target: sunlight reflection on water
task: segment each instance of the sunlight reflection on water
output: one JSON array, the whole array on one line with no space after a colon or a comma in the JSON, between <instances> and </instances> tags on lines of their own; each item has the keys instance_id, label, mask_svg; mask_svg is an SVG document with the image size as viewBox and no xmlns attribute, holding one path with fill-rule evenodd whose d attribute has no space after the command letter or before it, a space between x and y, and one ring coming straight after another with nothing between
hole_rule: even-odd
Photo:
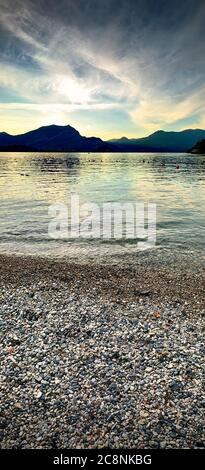
<instances>
[{"instance_id":1,"label":"sunlight reflection on water","mask_svg":"<svg viewBox=\"0 0 205 470\"><path fill-rule=\"evenodd\" d=\"M51 257L61 257L84 261L88 260L108 262L137 262L151 259L155 262L171 262L175 259L186 263L188 258L195 263L204 261L205 197L205 157L201 156L181 154L72 154L0 153L0 194L1 198L0 217L0 252L37 255ZM154 250L144 253L140 253L134 240L111 240L106 242L102 240L85 241L80 239L72 240L51 240L48 236L47 229L49 220L48 213L48 205L58 202L69 203L71 192L79 195L81 203L90 202L101 204L105 202L152 202L157 204L157 244Z\"/></svg>"}]
</instances>

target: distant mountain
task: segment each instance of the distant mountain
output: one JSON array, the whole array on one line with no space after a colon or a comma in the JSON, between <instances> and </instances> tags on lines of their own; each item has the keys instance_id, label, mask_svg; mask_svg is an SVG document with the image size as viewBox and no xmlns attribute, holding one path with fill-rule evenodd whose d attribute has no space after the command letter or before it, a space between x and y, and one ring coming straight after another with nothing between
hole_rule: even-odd
<instances>
[{"instance_id":1,"label":"distant mountain","mask_svg":"<svg viewBox=\"0 0 205 470\"><path fill-rule=\"evenodd\" d=\"M25 151L60 152L186 152L194 147L198 141L205 139L205 130L197 129L191 129L178 132L168 132L160 130L146 137L137 139L129 139L125 137L118 139L113 139L106 142L96 137L84 137L74 128L69 125L65 126L51 125L41 127L38 129L16 136L11 135L5 132L0 132L0 151Z\"/></svg>"},{"instance_id":2,"label":"distant mountain","mask_svg":"<svg viewBox=\"0 0 205 470\"><path fill-rule=\"evenodd\" d=\"M99 138L93 137L84 137L75 129L69 125L65 126L49 125L51 126L44 126L38 129L20 135L14 136L8 134L4 132L0 133L0 151L36 151L59 152L63 152L67 151L72 152L99 152L110 151L111 147L108 143L104 142Z\"/></svg>"},{"instance_id":3,"label":"distant mountain","mask_svg":"<svg viewBox=\"0 0 205 470\"><path fill-rule=\"evenodd\" d=\"M195 144L192 148L191 150L190 148L190 153L197 154L204 154L205 156L205 139L204 139L200 141Z\"/></svg>"},{"instance_id":4,"label":"distant mountain","mask_svg":"<svg viewBox=\"0 0 205 470\"><path fill-rule=\"evenodd\" d=\"M205 139L205 130L197 129L191 129L178 132L169 132L160 130L152 134L147 137L136 139L127 139L125 136L120 139L113 139L108 141L109 144L113 145L121 152L186 152L188 149L193 147L198 140Z\"/></svg>"},{"instance_id":5,"label":"distant mountain","mask_svg":"<svg viewBox=\"0 0 205 470\"><path fill-rule=\"evenodd\" d=\"M12 136L5 132L0 132L0 146L5 146L10 145Z\"/></svg>"}]
</instances>

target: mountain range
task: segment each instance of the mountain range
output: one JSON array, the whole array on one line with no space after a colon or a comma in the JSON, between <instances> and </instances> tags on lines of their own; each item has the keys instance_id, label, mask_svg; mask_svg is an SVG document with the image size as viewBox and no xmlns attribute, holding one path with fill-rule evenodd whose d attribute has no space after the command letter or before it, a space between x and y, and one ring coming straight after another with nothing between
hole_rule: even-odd
<instances>
[{"instance_id":1,"label":"mountain range","mask_svg":"<svg viewBox=\"0 0 205 470\"><path fill-rule=\"evenodd\" d=\"M190 129L177 132L171 131L171 132L159 130L148 136L143 138L133 139L129 139L125 137L118 139L113 139L106 141L96 137L87 137L83 136L74 128L69 125L64 126L54 125L50 125L41 127L35 130L19 135L11 135L5 132L0 132L0 151L30 151L53 152L186 152L193 148L197 143L205 138L205 130L197 129Z\"/></svg>"},{"instance_id":2,"label":"mountain range","mask_svg":"<svg viewBox=\"0 0 205 470\"><path fill-rule=\"evenodd\" d=\"M196 144L200 140L205 139L205 130L197 129L190 129L177 132L173 131L169 132L161 130L155 132L147 137L135 139L127 139L125 136L120 139L116 139L109 141L109 143L119 148L119 151L123 152L186 152Z\"/></svg>"}]
</instances>

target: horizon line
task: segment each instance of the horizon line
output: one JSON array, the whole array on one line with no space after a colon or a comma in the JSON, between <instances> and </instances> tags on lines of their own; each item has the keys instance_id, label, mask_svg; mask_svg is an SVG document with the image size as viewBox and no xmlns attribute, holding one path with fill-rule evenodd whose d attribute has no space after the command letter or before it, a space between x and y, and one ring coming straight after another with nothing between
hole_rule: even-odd
<instances>
[{"instance_id":1,"label":"horizon line","mask_svg":"<svg viewBox=\"0 0 205 470\"><path fill-rule=\"evenodd\" d=\"M145 138L160 132L169 133L180 133L188 131L196 131L196 130L200 131L204 131L205 129L199 128L198 127L194 128L186 128L179 130L169 130L159 129L149 134L138 137L135 136L131 137L126 137L126 135L122 135L119 137L114 137L107 139L95 135L91 135L87 136L81 133L80 131L70 124L59 124L51 123L53 124L44 125L38 126L40 127L33 128L27 131L14 134L12 134L4 130L0 131L0 134L4 134L15 137L16 136L24 135L30 132L38 130L42 128L55 127L70 127L77 131L81 136L90 138L95 137L99 138L103 141L121 140L122 139L135 140Z\"/></svg>"}]
</instances>

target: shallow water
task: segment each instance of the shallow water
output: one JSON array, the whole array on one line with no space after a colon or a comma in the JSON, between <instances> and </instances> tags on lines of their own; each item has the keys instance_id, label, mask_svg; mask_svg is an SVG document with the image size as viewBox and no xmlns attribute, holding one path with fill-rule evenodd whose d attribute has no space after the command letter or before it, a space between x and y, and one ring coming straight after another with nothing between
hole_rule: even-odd
<instances>
[{"instance_id":1,"label":"shallow water","mask_svg":"<svg viewBox=\"0 0 205 470\"><path fill-rule=\"evenodd\" d=\"M162 154L158 153L142 154L69 154L13 153L0 153L0 195L1 199L0 216L0 253L35 255L50 257L61 257L86 261L115 263L130 262L152 262L161 264L174 263L188 263L193 266L204 262L205 232L205 157L186 154ZM101 207L104 202L130 202L134 203L145 202L145 214L148 203L155 203L157 211L157 243L152 249L140 251L137 238L129 238L129 223L127 227L127 238L106 240L101 237L97 239L82 238L53 240L48 236L48 225L51 219L48 214L49 205L57 202L69 204L71 194L79 194L80 204L95 202ZM122 231L125 235L126 227L124 223Z\"/></svg>"}]
</instances>

